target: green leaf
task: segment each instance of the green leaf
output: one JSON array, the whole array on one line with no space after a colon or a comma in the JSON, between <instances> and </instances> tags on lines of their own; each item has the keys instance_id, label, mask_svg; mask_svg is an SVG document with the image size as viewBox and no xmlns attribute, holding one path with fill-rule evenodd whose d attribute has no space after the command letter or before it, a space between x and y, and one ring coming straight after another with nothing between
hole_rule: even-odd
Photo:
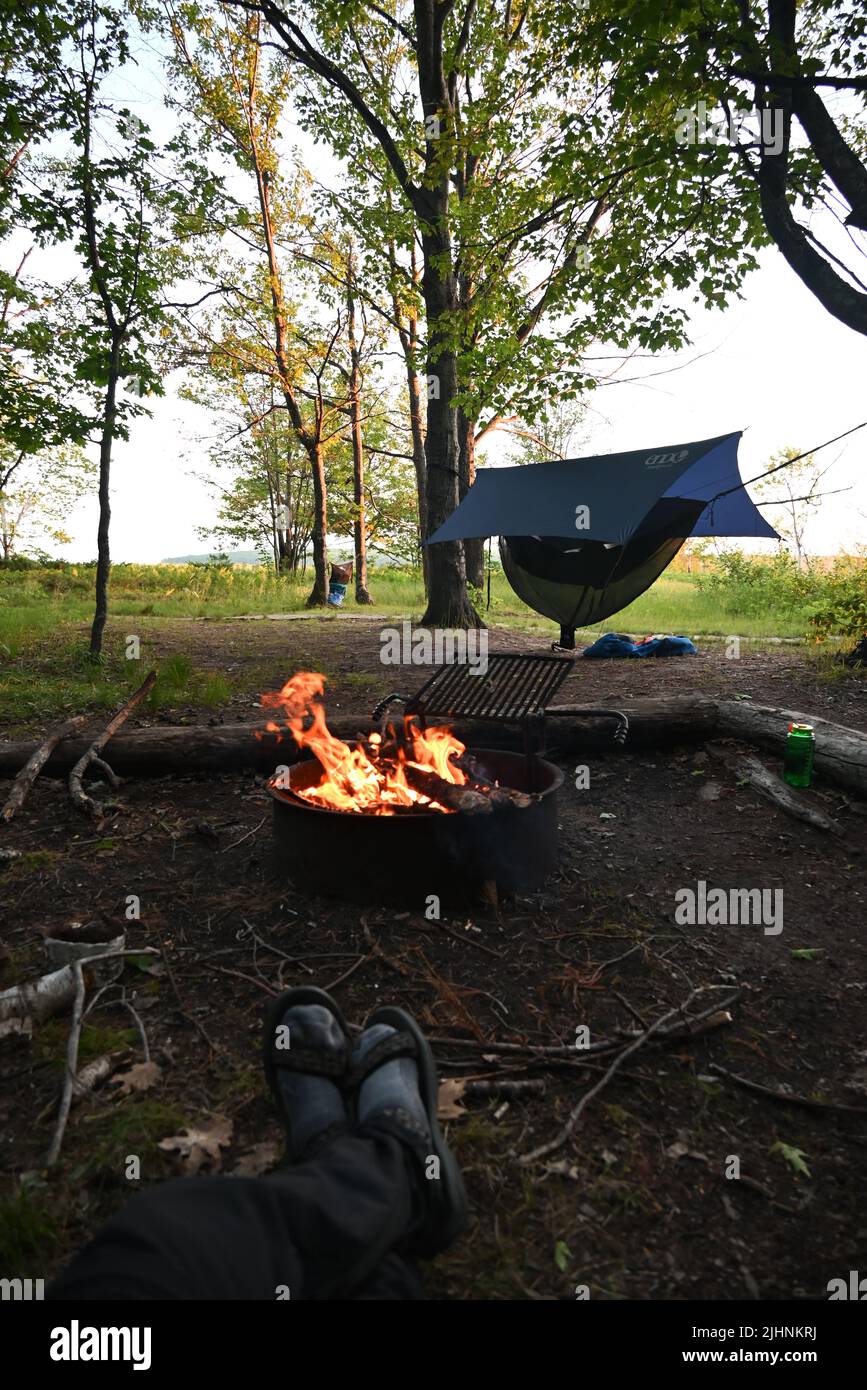
<instances>
[{"instance_id":1,"label":"green leaf","mask_svg":"<svg viewBox=\"0 0 867 1390\"><path fill-rule=\"evenodd\" d=\"M154 963L154 957L147 955L138 956L134 955L126 956L127 963L133 966L146 974L151 974Z\"/></svg>"},{"instance_id":2,"label":"green leaf","mask_svg":"<svg viewBox=\"0 0 867 1390\"><path fill-rule=\"evenodd\" d=\"M791 955L793 959L808 960L813 960L817 955L821 953L823 948L800 948L791 950Z\"/></svg>"},{"instance_id":3,"label":"green leaf","mask_svg":"<svg viewBox=\"0 0 867 1390\"><path fill-rule=\"evenodd\" d=\"M787 1144L782 1141L778 1141L771 1147L771 1153L779 1152L793 1170L811 1178L811 1173L805 1161L807 1155L803 1150Z\"/></svg>"},{"instance_id":4,"label":"green leaf","mask_svg":"<svg viewBox=\"0 0 867 1390\"><path fill-rule=\"evenodd\" d=\"M559 1239L556 1243L554 1253L554 1261L560 1271L565 1272L568 1262L572 1257L572 1253L567 1244Z\"/></svg>"}]
</instances>

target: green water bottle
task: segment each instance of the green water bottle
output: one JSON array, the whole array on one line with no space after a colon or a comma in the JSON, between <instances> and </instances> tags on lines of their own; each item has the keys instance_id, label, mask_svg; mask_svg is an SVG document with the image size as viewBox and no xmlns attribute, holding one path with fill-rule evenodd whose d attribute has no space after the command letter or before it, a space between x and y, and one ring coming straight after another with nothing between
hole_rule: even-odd
<instances>
[{"instance_id":1,"label":"green water bottle","mask_svg":"<svg viewBox=\"0 0 867 1390\"><path fill-rule=\"evenodd\" d=\"M805 723L793 723L789 725L785 749L783 778L789 785L799 788L808 788L811 784L815 742L813 726Z\"/></svg>"}]
</instances>

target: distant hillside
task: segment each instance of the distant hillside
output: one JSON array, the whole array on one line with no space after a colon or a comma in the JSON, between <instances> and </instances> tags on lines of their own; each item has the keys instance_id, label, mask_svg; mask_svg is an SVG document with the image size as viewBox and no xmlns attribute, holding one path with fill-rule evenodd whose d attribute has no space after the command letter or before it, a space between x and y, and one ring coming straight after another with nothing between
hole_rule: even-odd
<instances>
[{"instance_id":1,"label":"distant hillside","mask_svg":"<svg viewBox=\"0 0 867 1390\"><path fill-rule=\"evenodd\" d=\"M213 552L204 554L191 554L164 558L160 563L169 564L205 564L212 560ZM228 553L227 561L231 564L259 565L263 563L260 556L253 551L237 551Z\"/></svg>"}]
</instances>

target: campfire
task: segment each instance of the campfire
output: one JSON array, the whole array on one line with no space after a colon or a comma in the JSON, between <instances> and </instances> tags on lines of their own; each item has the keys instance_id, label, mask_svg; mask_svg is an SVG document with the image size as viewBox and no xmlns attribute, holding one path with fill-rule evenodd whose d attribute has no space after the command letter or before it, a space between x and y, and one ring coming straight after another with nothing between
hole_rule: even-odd
<instances>
[{"instance_id":1,"label":"campfire","mask_svg":"<svg viewBox=\"0 0 867 1390\"><path fill-rule=\"evenodd\" d=\"M279 691L262 695L263 706L282 713L284 723L268 722L267 730L278 733L288 727L298 746L312 754L322 768L320 779L312 785L293 784L292 792L317 807L357 814L387 816L420 810L442 813L490 810L505 797L519 804L528 804L528 797L487 781L475 765L464 744L445 726L422 728L416 716L405 717L400 728L388 725L384 736L377 731L357 738L353 745L336 738L328 729L323 701L325 678L319 673L301 672L293 676ZM280 786L279 778L274 777L271 786Z\"/></svg>"},{"instance_id":2,"label":"campfire","mask_svg":"<svg viewBox=\"0 0 867 1390\"><path fill-rule=\"evenodd\" d=\"M564 778L559 769L533 755L465 745L448 724L428 725L421 710L344 742L329 729L323 699L325 679L320 673L300 672L278 691L263 695L262 704L273 713L267 731L279 740L290 733L301 755L269 778L269 791L273 799L275 862L297 887L364 902L417 903L434 894L447 901L496 900L498 890L523 891L539 885L557 865L556 791Z\"/></svg>"}]
</instances>

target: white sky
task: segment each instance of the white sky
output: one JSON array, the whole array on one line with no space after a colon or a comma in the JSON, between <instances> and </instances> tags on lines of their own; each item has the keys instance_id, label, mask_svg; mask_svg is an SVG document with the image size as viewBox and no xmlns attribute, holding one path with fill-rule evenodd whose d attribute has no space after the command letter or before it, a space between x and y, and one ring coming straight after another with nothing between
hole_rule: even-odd
<instances>
[{"instance_id":1,"label":"white sky","mask_svg":"<svg viewBox=\"0 0 867 1390\"><path fill-rule=\"evenodd\" d=\"M767 468L771 455L789 445L805 451L867 419L867 340L831 317L798 280L775 248L769 248L745 283L742 298L723 311L695 311L692 321L693 346L675 357L637 358L618 375L649 378L644 382L603 386L590 396L586 438L579 447L582 455L663 446L745 429L740 451L741 477L748 478ZM171 379L163 399L152 402L152 418L132 422L130 442L115 444L112 486L111 548L113 561L156 562L168 556L206 552L214 546L197 536L197 527L211 523L217 511L213 494L191 473L209 473L206 443L197 442L200 435L214 436L217 424L207 412L179 399ZM821 483L822 490L852 488L841 495L826 498L807 532L807 547L814 553L832 553L867 543L867 433L867 428L818 455L823 465L837 459ZM171 120L161 105L164 81L151 49L131 75L117 73L118 94L162 136ZM79 505L66 524L73 541L55 553L85 561L96 554L97 503L95 498ZM330 153L290 124L286 130L287 143L297 144L320 179L336 178L338 167ZM495 435L485 441L480 454L493 464L504 460L506 441ZM672 374L651 376L677 363L684 364Z\"/></svg>"},{"instance_id":2,"label":"white sky","mask_svg":"<svg viewBox=\"0 0 867 1390\"><path fill-rule=\"evenodd\" d=\"M867 419L867 340L834 320L802 285L773 248L762 255L762 265L746 282L743 299L722 312L697 313L693 328L694 348L656 363L644 357L629 365L623 375L646 375L679 361L686 364L679 371L641 383L604 386L590 397L589 434L582 454L669 445L744 428L740 452L742 477L749 478L766 468L771 455L788 444L804 451ZM134 422L129 443L116 445L112 492L112 553L115 561L155 562L172 555L207 552L195 529L215 516L215 504L204 484L189 476L190 471L208 472L205 448L196 446L195 435L214 429L207 413L173 397L170 383L165 399L156 401L152 418ZM826 554L867 542L867 428L818 455L826 463L838 459L822 482L822 490L853 489L825 500L807 535L808 549ZM68 521L73 542L57 553L84 560L95 556L96 500L82 504ZM490 463L502 455L503 442L495 438L485 449Z\"/></svg>"}]
</instances>

